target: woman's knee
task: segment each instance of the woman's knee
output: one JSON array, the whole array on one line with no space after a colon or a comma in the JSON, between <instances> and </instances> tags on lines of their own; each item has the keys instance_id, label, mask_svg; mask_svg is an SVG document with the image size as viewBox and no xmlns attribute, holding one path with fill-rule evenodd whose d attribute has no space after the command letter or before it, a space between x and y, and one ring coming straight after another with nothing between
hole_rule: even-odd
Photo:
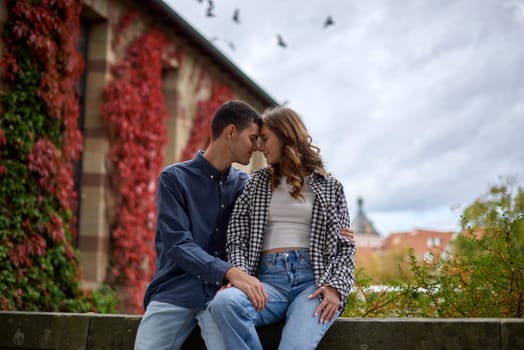
<instances>
[{"instance_id":1,"label":"woman's knee","mask_svg":"<svg viewBox=\"0 0 524 350\"><path fill-rule=\"evenodd\" d=\"M217 293L209 305L209 309L211 313L226 313L230 311L241 309L246 309L246 308L250 302L246 294L239 289L234 287L232 287L223 290Z\"/></svg>"}]
</instances>

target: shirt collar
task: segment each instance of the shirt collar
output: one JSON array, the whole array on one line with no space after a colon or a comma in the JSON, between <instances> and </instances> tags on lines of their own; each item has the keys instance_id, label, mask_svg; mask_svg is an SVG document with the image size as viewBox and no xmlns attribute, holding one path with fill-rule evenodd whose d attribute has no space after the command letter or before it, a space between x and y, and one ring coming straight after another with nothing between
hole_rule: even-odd
<instances>
[{"instance_id":1,"label":"shirt collar","mask_svg":"<svg viewBox=\"0 0 524 350\"><path fill-rule=\"evenodd\" d=\"M203 174L211 179L219 181L224 181L228 180L231 167L227 168L222 174L203 156L204 152L205 151L199 150L195 156L194 160L198 167L202 170Z\"/></svg>"}]
</instances>

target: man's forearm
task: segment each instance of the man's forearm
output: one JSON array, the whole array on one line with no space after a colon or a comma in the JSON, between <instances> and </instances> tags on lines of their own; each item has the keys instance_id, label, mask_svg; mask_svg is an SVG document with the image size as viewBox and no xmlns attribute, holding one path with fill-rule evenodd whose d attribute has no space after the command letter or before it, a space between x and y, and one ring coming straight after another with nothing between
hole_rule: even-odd
<instances>
[{"instance_id":1,"label":"man's forearm","mask_svg":"<svg viewBox=\"0 0 524 350\"><path fill-rule=\"evenodd\" d=\"M237 267L232 267L227 271L225 275L225 279L230 281L231 284L236 287L243 291L249 298L257 310L258 311L262 310L265 306L267 302L267 294L264 287L260 281L255 277L248 274Z\"/></svg>"}]
</instances>

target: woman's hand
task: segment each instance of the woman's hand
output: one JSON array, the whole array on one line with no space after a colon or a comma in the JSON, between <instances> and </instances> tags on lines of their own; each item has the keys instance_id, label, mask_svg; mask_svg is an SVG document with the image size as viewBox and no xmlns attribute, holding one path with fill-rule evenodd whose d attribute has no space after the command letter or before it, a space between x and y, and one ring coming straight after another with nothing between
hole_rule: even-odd
<instances>
[{"instance_id":1,"label":"woman's hand","mask_svg":"<svg viewBox=\"0 0 524 350\"><path fill-rule=\"evenodd\" d=\"M323 296L322 301L316 309L313 316L315 317L320 314L320 323L330 322L336 314L340 305L340 293L334 287L328 286L323 286L314 291L309 297L310 300L321 295Z\"/></svg>"},{"instance_id":2,"label":"woman's hand","mask_svg":"<svg viewBox=\"0 0 524 350\"><path fill-rule=\"evenodd\" d=\"M341 235L347 239L354 241L354 233L353 229L349 228L342 228L341 233Z\"/></svg>"}]
</instances>

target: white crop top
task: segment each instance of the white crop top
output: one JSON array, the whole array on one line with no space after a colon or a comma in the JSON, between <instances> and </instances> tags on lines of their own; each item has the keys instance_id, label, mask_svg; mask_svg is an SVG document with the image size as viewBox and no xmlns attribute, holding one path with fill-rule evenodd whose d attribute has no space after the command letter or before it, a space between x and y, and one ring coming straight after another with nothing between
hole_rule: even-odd
<instances>
[{"instance_id":1,"label":"white crop top","mask_svg":"<svg viewBox=\"0 0 524 350\"><path fill-rule=\"evenodd\" d=\"M313 193L309 184L309 176L304 178L304 184L302 190L303 199L300 198L296 199L291 196L292 186L287 183L287 177L282 177L280 185L273 191L270 204L268 222L265 230L264 237L263 250L291 247L309 248L313 202Z\"/></svg>"}]
</instances>

